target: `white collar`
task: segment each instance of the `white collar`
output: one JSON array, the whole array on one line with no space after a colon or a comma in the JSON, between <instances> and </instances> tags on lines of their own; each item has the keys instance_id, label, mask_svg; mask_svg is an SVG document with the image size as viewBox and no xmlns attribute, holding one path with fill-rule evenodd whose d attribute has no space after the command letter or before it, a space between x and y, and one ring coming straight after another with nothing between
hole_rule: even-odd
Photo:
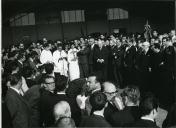
<instances>
[{"instance_id":1,"label":"white collar","mask_svg":"<svg viewBox=\"0 0 176 128\"><path fill-rule=\"evenodd\" d=\"M57 94L67 94L64 92L57 92Z\"/></svg>"},{"instance_id":2,"label":"white collar","mask_svg":"<svg viewBox=\"0 0 176 128\"><path fill-rule=\"evenodd\" d=\"M141 117L141 119L145 120L149 120L153 122L155 122L153 121L155 120L148 117L143 117L145 116Z\"/></svg>"},{"instance_id":3,"label":"white collar","mask_svg":"<svg viewBox=\"0 0 176 128\"><path fill-rule=\"evenodd\" d=\"M94 90L93 89L91 93L93 94L94 92L102 90L98 88Z\"/></svg>"},{"instance_id":4,"label":"white collar","mask_svg":"<svg viewBox=\"0 0 176 128\"><path fill-rule=\"evenodd\" d=\"M32 63L33 61L33 59L31 57L29 58Z\"/></svg>"},{"instance_id":5,"label":"white collar","mask_svg":"<svg viewBox=\"0 0 176 128\"><path fill-rule=\"evenodd\" d=\"M19 95L20 93L21 92L17 89L11 86L10 88L17 92Z\"/></svg>"},{"instance_id":6,"label":"white collar","mask_svg":"<svg viewBox=\"0 0 176 128\"><path fill-rule=\"evenodd\" d=\"M23 61L22 63L19 59L18 61L19 63L23 65Z\"/></svg>"},{"instance_id":7,"label":"white collar","mask_svg":"<svg viewBox=\"0 0 176 128\"><path fill-rule=\"evenodd\" d=\"M96 111L92 113L95 115L96 115L104 117L103 113L99 112L100 111Z\"/></svg>"}]
</instances>

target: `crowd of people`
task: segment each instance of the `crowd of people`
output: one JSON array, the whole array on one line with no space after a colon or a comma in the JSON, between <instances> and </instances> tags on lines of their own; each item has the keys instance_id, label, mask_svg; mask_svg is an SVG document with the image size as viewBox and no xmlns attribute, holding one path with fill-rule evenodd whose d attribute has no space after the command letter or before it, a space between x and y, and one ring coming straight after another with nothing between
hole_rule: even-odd
<instances>
[{"instance_id":1,"label":"crowd of people","mask_svg":"<svg viewBox=\"0 0 176 128\"><path fill-rule=\"evenodd\" d=\"M43 38L43 40L35 42L23 42L10 46L8 49L2 48L2 110L2 122L4 127L24 128L33 127L63 127L67 128L80 127L165 127L176 126L176 107L174 103L174 97L175 89L174 85L175 79L176 34L175 30L171 30L170 33L158 34L158 31L153 31L152 36L146 39L140 34L113 34L109 36L102 35L83 37L69 41L53 41Z\"/></svg>"}]
</instances>

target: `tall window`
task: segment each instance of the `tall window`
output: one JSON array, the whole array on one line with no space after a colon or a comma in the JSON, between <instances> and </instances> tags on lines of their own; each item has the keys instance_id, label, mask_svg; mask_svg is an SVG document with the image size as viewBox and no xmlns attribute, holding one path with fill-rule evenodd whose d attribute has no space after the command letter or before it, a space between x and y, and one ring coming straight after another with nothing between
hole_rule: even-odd
<instances>
[{"instance_id":1,"label":"tall window","mask_svg":"<svg viewBox=\"0 0 176 128\"><path fill-rule=\"evenodd\" d=\"M124 10L120 8L109 8L107 11L107 16L108 20L112 20L121 19L128 19L128 11Z\"/></svg>"},{"instance_id":2,"label":"tall window","mask_svg":"<svg viewBox=\"0 0 176 128\"><path fill-rule=\"evenodd\" d=\"M20 26L31 25L35 25L35 14L33 13L23 13L19 14L11 18L10 19L10 26Z\"/></svg>"},{"instance_id":3,"label":"tall window","mask_svg":"<svg viewBox=\"0 0 176 128\"><path fill-rule=\"evenodd\" d=\"M71 11L61 11L61 13L62 23L66 23L77 22L84 22L85 20L84 10L73 10Z\"/></svg>"}]
</instances>

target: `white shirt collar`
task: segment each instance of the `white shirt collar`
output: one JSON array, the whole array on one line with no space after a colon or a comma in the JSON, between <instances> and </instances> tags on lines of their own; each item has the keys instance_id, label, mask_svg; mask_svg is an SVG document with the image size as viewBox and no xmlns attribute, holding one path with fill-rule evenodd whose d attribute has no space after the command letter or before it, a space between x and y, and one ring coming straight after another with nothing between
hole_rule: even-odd
<instances>
[{"instance_id":1,"label":"white shirt collar","mask_svg":"<svg viewBox=\"0 0 176 128\"><path fill-rule=\"evenodd\" d=\"M154 119L152 119L148 117L141 117L141 119L145 120L149 120L153 122L154 122Z\"/></svg>"},{"instance_id":2,"label":"white shirt collar","mask_svg":"<svg viewBox=\"0 0 176 128\"><path fill-rule=\"evenodd\" d=\"M104 117L105 116L101 113L96 111L92 113L95 115L96 115Z\"/></svg>"},{"instance_id":3,"label":"white shirt collar","mask_svg":"<svg viewBox=\"0 0 176 128\"><path fill-rule=\"evenodd\" d=\"M19 95L20 93L21 92L17 89L13 87L9 87L18 93Z\"/></svg>"},{"instance_id":4,"label":"white shirt collar","mask_svg":"<svg viewBox=\"0 0 176 128\"><path fill-rule=\"evenodd\" d=\"M23 65L23 61L22 63L19 59L18 61L19 63Z\"/></svg>"},{"instance_id":5,"label":"white shirt collar","mask_svg":"<svg viewBox=\"0 0 176 128\"><path fill-rule=\"evenodd\" d=\"M57 94L64 94L65 95L67 93L63 92L57 92Z\"/></svg>"}]
</instances>

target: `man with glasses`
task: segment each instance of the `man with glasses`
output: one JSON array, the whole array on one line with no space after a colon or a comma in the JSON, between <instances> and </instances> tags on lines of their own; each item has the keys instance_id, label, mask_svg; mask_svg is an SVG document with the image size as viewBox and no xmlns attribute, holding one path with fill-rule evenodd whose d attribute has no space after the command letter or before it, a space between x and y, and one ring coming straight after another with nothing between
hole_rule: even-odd
<instances>
[{"instance_id":1,"label":"man with glasses","mask_svg":"<svg viewBox=\"0 0 176 128\"><path fill-rule=\"evenodd\" d=\"M105 108L104 115L105 118L111 125L112 123L110 119L112 113L119 111L118 107L119 108L120 107L115 106L119 103L116 102L115 104L115 98L118 94L118 91L116 87L113 83L109 82L105 82L102 84L102 88L101 88L103 93L107 96L108 106Z\"/></svg>"},{"instance_id":2,"label":"man with glasses","mask_svg":"<svg viewBox=\"0 0 176 128\"><path fill-rule=\"evenodd\" d=\"M53 125L54 120L52 111L53 111L53 108L54 104L53 106L55 96L54 92L55 88L55 78L52 76L45 76L43 79L42 85L44 88L45 89L41 90L40 102L39 106L40 104L39 108L40 112L41 124L43 126L48 126L46 127Z\"/></svg>"}]
</instances>

